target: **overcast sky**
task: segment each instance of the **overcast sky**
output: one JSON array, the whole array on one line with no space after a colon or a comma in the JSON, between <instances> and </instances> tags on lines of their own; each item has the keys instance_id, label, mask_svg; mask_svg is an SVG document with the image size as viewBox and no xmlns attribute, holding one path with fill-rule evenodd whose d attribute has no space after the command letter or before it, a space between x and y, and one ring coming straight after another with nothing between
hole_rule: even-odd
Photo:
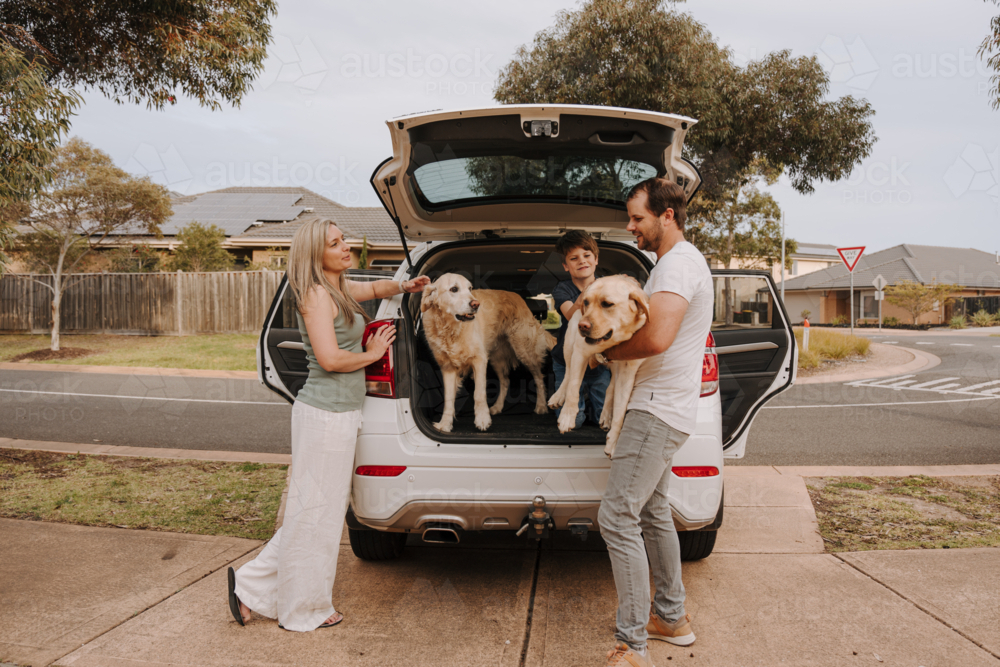
<instances>
[{"instance_id":1,"label":"overcast sky","mask_svg":"<svg viewBox=\"0 0 1000 667\"><path fill-rule=\"evenodd\" d=\"M493 106L492 89L498 70L539 31L552 25L557 11L578 7L576 2L542 0L491 2L281 2L267 67L239 108L211 112L186 99L162 112L114 104L91 91L73 124L73 132L111 155L118 165L187 194L237 185L302 185L348 206L379 205L367 181L374 167L392 153L385 119L424 110ZM743 63L784 48L796 55L818 54L831 69L832 97L850 94L867 98L874 105L877 142L871 156L844 182L819 184L813 195L801 196L782 182L770 189L785 212L789 236L802 241L881 249L902 243L972 247L991 252L1000 248L1000 112L990 109L988 73L975 52L997 7L981 0L896 1L694 0L678 6L701 22Z\"/></svg>"}]
</instances>

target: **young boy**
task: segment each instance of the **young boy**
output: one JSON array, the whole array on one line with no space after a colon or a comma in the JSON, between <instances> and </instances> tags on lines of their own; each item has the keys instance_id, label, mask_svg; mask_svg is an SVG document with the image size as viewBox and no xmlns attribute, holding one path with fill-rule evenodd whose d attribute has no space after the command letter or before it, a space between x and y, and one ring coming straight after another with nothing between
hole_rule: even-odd
<instances>
[{"instance_id":1,"label":"young boy","mask_svg":"<svg viewBox=\"0 0 1000 667\"><path fill-rule=\"evenodd\" d=\"M595 273L597 266L599 250L596 242L587 232L574 230L565 233L556 244L555 249L563 258L563 269L569 273L571 279L559 282L552 292L555 306L562 316L563 321L557 335L557 342L551 353L557 390L563 381L566 373L563 344L569 321L582 304L577 302L583 290L596 280ZM606 391L610 381L610 370L604 365L586 370L580 390L579 409L575 425L578 429L588 418L597 425L604 403ZM560 408L556 410L556 417L562 412Z\"/></svg>"}]
</instances>

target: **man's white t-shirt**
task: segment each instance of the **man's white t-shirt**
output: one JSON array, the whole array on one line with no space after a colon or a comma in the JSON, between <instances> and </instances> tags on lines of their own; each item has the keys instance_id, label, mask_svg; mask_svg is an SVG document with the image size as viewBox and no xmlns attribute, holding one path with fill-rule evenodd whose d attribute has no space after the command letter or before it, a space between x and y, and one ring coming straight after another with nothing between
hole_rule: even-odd
<instances>
[{"instance_id":1,"label":"man's white t-shirt","mask_svg":"<svg viewBox=\"0 0 1000 667\"><path fill-rule=\"evenodd\" d=\"M650 297L657 292L673 292L688 301L688 307L675 339L668 349L658 355L644 359L638 370L632 394L627 408L647 411L682 433L690 435L695 430L697 405L700 394L704 352L713 317L714 301L713 279L704 256L689 242L684 241L677 244L657 262L643 290Z\"/></svg>"}]
</instances>

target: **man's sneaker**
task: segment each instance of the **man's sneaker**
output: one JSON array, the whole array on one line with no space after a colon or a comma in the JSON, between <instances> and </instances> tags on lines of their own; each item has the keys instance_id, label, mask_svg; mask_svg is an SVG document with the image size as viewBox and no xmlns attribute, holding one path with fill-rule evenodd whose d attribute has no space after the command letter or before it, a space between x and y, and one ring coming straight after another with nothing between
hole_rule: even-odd
<instances>
[{"instance_id":1,"label":"man's sneaker","mask_svg":"<svg viewBox=\"0 0 1000 667\"><path fill-rule=\"evenodd\" d=\"M607 658L606 667L654 667L651 655L647 647L645 656L638 654L624 642L619 641L612 650L608 651Z\"/></svg>"},{"instance_id":2,"label":"man's sneaker","mask_svg":"<svg viewBox=\"0 0 1000 667\"><path fill-rule=\"evenodd\" d=\"M673 623L669 623L652 612L647 627L648 638L667 642L675 645L686 646L693 644L696 638L690 626L690 615L688 614Z\"/></svg>"}]
</instances>

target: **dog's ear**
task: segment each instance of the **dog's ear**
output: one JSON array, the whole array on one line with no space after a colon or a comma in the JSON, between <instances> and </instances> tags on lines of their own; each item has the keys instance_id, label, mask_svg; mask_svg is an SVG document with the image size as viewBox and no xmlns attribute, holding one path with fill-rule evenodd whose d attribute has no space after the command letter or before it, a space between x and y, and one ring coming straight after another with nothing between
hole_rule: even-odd
<instances>
[{"instance_id":1,"label":"dog's ear","mask_svg":"<svg viewBox=\"0 0 1000 667\"><path fill-rule=\"evenodd\" d=\"M434 282L425 286L421 294L421 312L424 312L431 306L438 287Z\"/></svg>"},{"instance_id":2,"label":"dog's ear","mask_svg":"<svg viewBox=\"0 0 1000 667\"><path fill-rule=\"evenodd\" d=\"M650 315L648 304L648 298L642 290L637 287L629 293L629 298L635 301L638 309L645 314L647 322L649 321Z\"/></svg>"}]
</instances>

